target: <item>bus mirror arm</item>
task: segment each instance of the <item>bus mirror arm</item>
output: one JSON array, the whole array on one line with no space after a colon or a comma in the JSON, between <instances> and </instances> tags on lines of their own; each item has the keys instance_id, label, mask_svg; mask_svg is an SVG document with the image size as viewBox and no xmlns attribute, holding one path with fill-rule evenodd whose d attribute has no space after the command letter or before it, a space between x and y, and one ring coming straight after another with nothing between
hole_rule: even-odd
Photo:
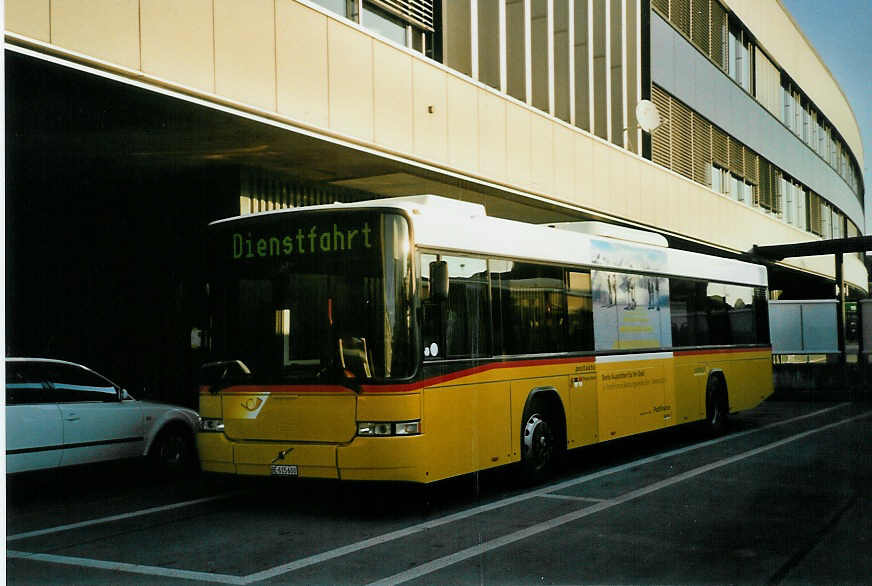
<instances>
[{"instance_id":1,"label":"bus mirror arm","mask_svg":"<svg viewBox=\"0 0 872 586\"><path fill-rule=\"evenodd\" d=\"M429 267L430 277L430 297L435 301L447 301L449 292L449 275L446 261L435 261L430 263Z\"/></svg>"}]
</instances>

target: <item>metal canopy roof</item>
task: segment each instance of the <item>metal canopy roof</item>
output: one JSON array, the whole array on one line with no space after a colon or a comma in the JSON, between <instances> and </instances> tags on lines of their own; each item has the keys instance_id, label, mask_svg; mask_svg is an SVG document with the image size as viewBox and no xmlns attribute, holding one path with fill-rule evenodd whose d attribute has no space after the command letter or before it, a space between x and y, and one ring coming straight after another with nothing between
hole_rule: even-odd
<instances>
[{"instance_id":1,"label":"metal canopy roof","mask_svg":"<svg viewBox=\"0 0 872 586\"><path fill-rule=\"evenodd\" d=\"M812 256L858 252L872 251L872 236L856 237L791 244L760 246L755 245L751 251L752 255L771 260L781 260L785 258L805 256Z\"/></svg>"}]
</instances>

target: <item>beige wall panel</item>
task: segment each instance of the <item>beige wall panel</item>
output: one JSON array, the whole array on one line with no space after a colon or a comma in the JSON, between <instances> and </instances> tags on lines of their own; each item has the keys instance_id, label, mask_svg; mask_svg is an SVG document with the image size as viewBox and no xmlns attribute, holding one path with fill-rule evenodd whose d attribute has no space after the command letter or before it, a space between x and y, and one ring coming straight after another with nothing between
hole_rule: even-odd
<instances>
[{"instance_id":1,"label":"beige wall panel","mask_svg":"<svg viewBox=\"0 0 872 586\"><path fill-rule=\"evenodd\" d=\"M413 63L413 76L414 98L413 105L414 135L414 152L420 156L438 162L446 162L448 157L447 122L448 118L447 105L446 73L430 64L416 59Z\"/></svg>"},{"instance_id":2,"label":"beige wall panel","mask_svg":"<svg viewBox=\"0 0 872 586\"><path fill-rule=\"evenodd\" d=\"M574 175L575 155L574 151L575 137L575 132L561 125L554 125L553 163L554 169L554 183L553 192L554 196L564 201L571 201L574 196Z\"/></svg>"},{"instance_id":3,"label":"beige wall panel","mask_svg":"<svg viewBox=\"0 0 872 586\"><path fill-rule=\"evenodd\" d=\"M862 162L863 154L858 125L848 102L828 68L822 62L806 37L802 34L781 2L752 0L728 0L724 3L738 16L757 38L759 42L782 68L798 83L800 87L836 126L858 158Z\"/></svg>"},{"instance_id":4,"label":"beige wall panel","mask_svg":"<svg viewBox=\"0 0 872 586\"><path fill-rule=\"evenodd\" d=\"M243 3L233 0L214 0L215 70L215 81L216 93L231 99L269 110L275 110L275 28L273 0L250 0Z\"/></svg>"},{"instance_id":5,"label":"beige wall panel","mask_svg":"<svg viewBox=\"0 0 872 586\"><path fill-rule=\"evenodd\" d=\"M669 230L673 230L672 221L672 211L669 193L673 186L674 177L670 177L668 172L662 172L657 175L655 183L655 190L657 203L656 212L656 220L654 225Z\"/></svg>"},{"instance_id":6,"label":"beige wall panel","mask_svg":"<svg viewBox=\"0 0 872 586\"><path fill-rule=\"evenodd\" d=\"M678 192L678 218L682 233L694 235L698 237L702 235L698 223L699 213L700 195L695 185L687 181L680 181Z\"/></svg>"},{"instance_id":7,"label":"beige wall panel","mask_svg":"<svg viewBox=\"0 0 872 586\"><path fill-rule=\"evenodd\" d=\"M543 116L533 114L531 118L531 183L532 189L551 197L554 189L554 128L558 125Z\"/></svg>"},{"instance_id":8,"label":"beige wall panel","mask_svg":"<svg viewBox=\"0 0 872 586\"><path fill-rule=\"evenodd\" d=\"M628 202L629 195L627 181L627 167L630 163L625 157L624 153L615 149L607 149L609 182L610 195L613 207L613 212L621 217L628 217L630 210Z\"/></svg>"},{"instance_id":9,"label":"beige wall panel","mask_svg":"<svg viewBox=\"0 0 872 586\"><path fill-rule=\"evenodd\" d=\"M532 115L530 111L513 103L506 103L507 113L506 119L507 131L507 178L509 182L519 187L528 188L531 182L531 119Z\"/></svg>"},{"instance_id":10,"label":"beige wall panel","mask_svg":"<svg viewBox=\"0 0 872 586\"><path fill-rule=\"evenodd\" d=\"M453 76L446 76L448 130L448 163L453 167L474 173L479 173L479 137L478 100L479 90L472 84Z\"/></svg>"},{"instance_id":11,"label":"beige wall panel","mask_svg":"<svg viewBox=\"0 0 872 586\"><path fill-rule=\"evenodd\" d=\"M483 90L478 90L479 152L479 163L480 175L487 177L500 178L506 175L507 154L506 111L507 101L490 92Z\"/></svg>"},{"instance_id":12,"label":"beige wall panel","mask_svg":"<svg viewBox=\"0 0 872 586\"><path fill-rule=\"evenodd\" d=\"M373 87L372 38L331 18L328 22L329 119L330 128L339 132L367 140L372 140L373 132Z\"/></svg>"},{"instance_id":13,"label":"beige wall panel","mask_svg":"<svg viewBox=\"0 0 872 586\"><path fill-rule=\"evenodd\" d=\"M374 139L377 144L402 152L412 152L412 57L407 54L379 41L373 41L374 92Z\"/></svg>"},{"instance_id":14,"label":"beige wall panel","mask_svg":"<svg viewBox=\"0 0 872 586\"><path fill-rule=\"evenodd\" d=\"M610 148L604 144L598 141L594 141L592 147L592 167L591 174L593 182L592 205L596 210L602 211L610 213L617 207L614 199L614 195L610 183L609 154Z\"/></svg>"},{"instance_id":15,"label":"beige wall panel","mask_svg":"<svg viewBox=\"0 0 872 586\"><path fill-rule=\"evenodd\" d=\"M718 228L720 223L716 215L711 212L713 203L722 197L711 190L707 188L700 187L701 197L699 224L698 229L702 236L702 240L710 240L713 234Z\"/></svg>"},{"instance_id":16,"label":"beige wall panel","mask_svg":"<svg viewBox=\"0 0 872 586\"><path fill-rule=\"evenodd\" d=\"M642 187L641 180L642 170L645 165L640 161L624 151L620 151L619 154L621 159L620 163L623 167L623 182L624 196L626 208L626 217L637 221L641 220L642 200Z\"/></svg>"},{"instance_id":17,"label":"beige wall panel","mask_svg":"<svg viewBox=\"0 0 872 586\"><path fill-rule=\"evenodd\" d=\"M175 0L141 0L141 66L142 72L208 92L214 92L214 52L212 0L188 0L182 3Z\"/></svg>"},{"instance_id":18,"label":"beige wall panel","mask_svg":"<svg viewBox=\"0 0 872 586\"><path fill-rule=\"evenodd\" d=\"M38 40L50 43L50 0L5 0L5 26L6 30Z\"/></svg>"},{"instance_id":19,"label":"beige wall panel","mask_svg":"<svg viewBox=\"0 0 872 586\"><path fill-rule=\"evenodd\" d=\"M593 149L598 147L595 140L585 133L576 133L574 143L575 143L574 186L575 201L580 205L593 206L596 200L595 193L595 182L593 160Z\"/></svg>"},{"instance_id":20,"label":"beige wall panel","mask_svg":"<svg viewBox=\"0 0 872 586\"><path fill-rule=\"evenodd\" d=\"M328 17L292 0L276 0L277 110L279 114L324 128L328 127L328 108L327 25Z\"/></svg>"},{"instance_id":21,"label":"beige wall panel","mask_svg":"<svg viewBox=\"0 0 872 586\"><path fill-rule=\"evenodd\" d=\"M657 209L660 204L660 194L656 191L657 187L656 179L660 172L660 169L650 164L640 164L640 179L638 216L637 220L647 225L653 226L656 225Z\"/></svg>"},{"instance_id":22,"label":"beige wall panel","mask_svg":"<svg viewBox=\"0 0 872 586\"><path fill-rule=\"evenodd\" d=\"M132 69L140 69L139 9L139 0L109 0L98 2L91 0L51 0L51 42L61 47Z\"/></svg>"}]
</instances>

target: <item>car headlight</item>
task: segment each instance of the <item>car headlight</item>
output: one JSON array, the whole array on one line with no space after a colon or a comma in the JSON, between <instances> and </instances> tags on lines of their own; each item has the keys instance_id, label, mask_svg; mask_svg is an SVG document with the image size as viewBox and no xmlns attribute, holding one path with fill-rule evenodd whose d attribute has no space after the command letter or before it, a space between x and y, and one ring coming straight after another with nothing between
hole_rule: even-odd
<instances>
[{"instance_id":1,"label":"car headlight","mask_svg":"<svg viewBox=\"0 0 872 586\"><path fill-rule=\"evenodd\" d=\"M224 432L224 426L223 419L217 418L200 417L199 427L200 431L207 432Z\"/></svg>"},{"instance_id":2,"label":"car headlight","mask_svg":"<svg viewBox=\"0 0 872 586\"><path fill-rule=\"evenodd\" d=\"M411 421L391 422L357 422L357 436L403 436L416 435L420 434L420 420L415 420Z\"/></svg>"}]
</instances>

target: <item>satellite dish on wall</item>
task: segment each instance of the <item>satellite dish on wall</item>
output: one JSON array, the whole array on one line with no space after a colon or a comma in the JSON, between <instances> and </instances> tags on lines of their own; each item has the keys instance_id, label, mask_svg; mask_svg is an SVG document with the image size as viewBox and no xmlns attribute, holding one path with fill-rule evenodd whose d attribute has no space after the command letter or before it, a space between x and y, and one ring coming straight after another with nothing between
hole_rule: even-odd
<instances>
[{"instance_id":1,"label":"satellite dish on wall","mask_svg":"<svg viewBox=\"0 0 872 586\"><path fill-rule=\"evenodd\" d=\"M649 133L657 129L660 125L662 121L656 105L649 100L641 100L637 105L635 109L635 115L641 129Z\"/></svg>"}]
</instances>

